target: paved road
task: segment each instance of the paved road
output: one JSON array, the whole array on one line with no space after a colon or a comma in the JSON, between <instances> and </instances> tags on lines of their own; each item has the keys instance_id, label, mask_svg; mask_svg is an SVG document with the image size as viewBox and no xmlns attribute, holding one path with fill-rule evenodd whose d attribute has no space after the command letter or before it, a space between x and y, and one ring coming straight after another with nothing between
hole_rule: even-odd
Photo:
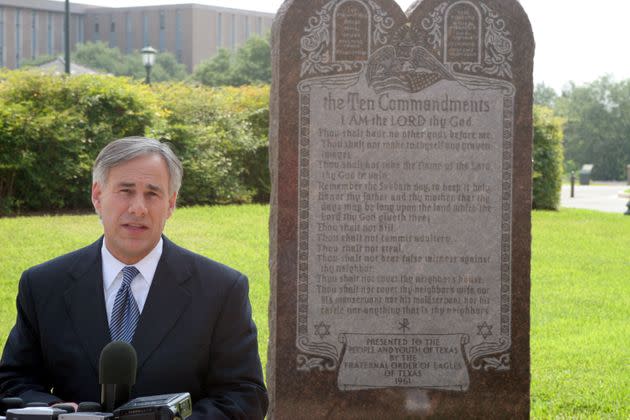
<instances>
[{"instance_id":1,"label":"paved road","mask_svg":"<svg viewBox=\"0 0 630 420\"><path fill-rule=\"evenodd\" d=\"M582 186L580 185L575 185L575 193L573 198L570 197L570 185L563 185L561 195L561 207L587 209L624 214L627 209L626 204L630 198L619 197L619 193L630 188L627 184L619 182L602 183L596 182L595 185Z\"/></svg>"}]
</instances>

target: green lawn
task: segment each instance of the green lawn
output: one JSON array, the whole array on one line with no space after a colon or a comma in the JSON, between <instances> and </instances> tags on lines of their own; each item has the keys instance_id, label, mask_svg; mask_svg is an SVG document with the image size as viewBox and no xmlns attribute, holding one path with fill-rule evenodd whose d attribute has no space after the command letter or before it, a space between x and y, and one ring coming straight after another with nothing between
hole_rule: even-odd
<instances>
[{"instance_id":1,"label":"green lawn","mask_svg":"<svg viewBox=\"0 0 630 420\"><path fill-rule=\"evenodd\" d=\"M626 216L592 211L563 209L559 212L534 212L533 217L531 332L532 376L532 416L537 418L560 417L593 417L630 418L630 217Z\"/></svg>"},{"instance_id":2,"label":"green lawn","mask_svg":"<svg viewBox=\"0 0 630 420\"><path fill-rule=\"evenodd\" d=\"M262 358L266 360L268 333L267 315L269 295L268 248L268 227L269 207L260 205L246 206L198 207L177 209L167 224L165 234L177 244L231 266L246 274L250 282L250 298L254 312L254 318L259 330L259 345ZM23 270L69 251L88 245L97 239L102 232L102 228L96 215L70 216L0 218L0 349L4 345L7 335L15 320L15 296L17 292L17 282Z\"/></svg>"},{"instance_id":3,"label":"green lawn","mask_svg":"<svg viewBox=\"0 0 630 420\"><path fill-rule=\"evenodd\" d=\"M559 212L533 212L532 309L532 418L630 418L630 217L596 212L566 209ZM268 330L267 320L269 291L268 286L268 206L251 205L178 209L167 225L166 234L178 244L232 266L248 275L255 320L259 328L261 357L266 361ZM14 301L20 274L26 268L65 252L90 243L100 234L101 228L95 215L79 216L37 217L0 219L0 340L3 344L15 318Z\"/></svg>"}]
</instances>

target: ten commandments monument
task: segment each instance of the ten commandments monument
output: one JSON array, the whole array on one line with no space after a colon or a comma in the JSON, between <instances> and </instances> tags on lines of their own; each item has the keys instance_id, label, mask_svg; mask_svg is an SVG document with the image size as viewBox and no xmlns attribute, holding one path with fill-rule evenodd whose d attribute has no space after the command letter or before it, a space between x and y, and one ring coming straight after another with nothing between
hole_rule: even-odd
<instances>
[{"instance_id":1,"label":"ten commandments monument","mask_svg":"<svg viewBox=\"0 0 630 420\"><path fill-rule=\"evenodd\" d=\"M273 76L270 131L272 180L270 346L267 378L271 395L270 417L280 419L310 418L527 417L529 412L529 286L532 128L531 124L533 40L528 18L516 0L425 0L416 3L405 15L393 0L287 0L279 11L273 29Z\"/></svg>"}]
</instances>

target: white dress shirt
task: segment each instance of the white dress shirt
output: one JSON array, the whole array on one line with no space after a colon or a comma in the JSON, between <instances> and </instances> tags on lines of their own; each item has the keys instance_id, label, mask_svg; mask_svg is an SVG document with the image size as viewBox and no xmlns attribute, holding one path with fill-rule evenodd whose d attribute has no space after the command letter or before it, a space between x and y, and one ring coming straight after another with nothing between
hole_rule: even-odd
<instances>
[{"instance_id":1,"label":"white dress shirt","mask_svg":"<svg viewBox=\"0 0 630 420\"><path fill-rule=\"evenodd\" d=\"M163 250L163 241L161 237L159 242L151 252L141 260L132 266L138 269L139 273L133 280L131 284L131 288L140 313L142 313L157 266ZM103 283L104 293L108 322L111 322L111 317L116 295L122 283L123 276L122 269L127 265L115 258L108 250L104 238L101 253L102 257Z\"/></svg>"}]
</instances>

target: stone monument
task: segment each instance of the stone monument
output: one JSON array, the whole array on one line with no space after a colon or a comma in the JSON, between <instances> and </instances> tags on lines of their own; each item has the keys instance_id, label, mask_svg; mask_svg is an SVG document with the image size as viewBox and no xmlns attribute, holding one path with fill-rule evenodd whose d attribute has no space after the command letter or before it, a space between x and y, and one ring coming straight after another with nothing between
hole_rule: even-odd
<instances>
[{"instance_id":1,"label":"stone monument","mask_svg":"<svg viewBox=\"0 0 630 420\"><path fill-rule=\"evenodd\" d=\"M270 341L267 376L271 398L270 419L466 417L526 418L529 414L529 326L533 36L527 17L517 0L423 0L404 13L393 0L287 0L279 11L273 26L270 156L272 173Z\"/></svg>"}]
</instances>

